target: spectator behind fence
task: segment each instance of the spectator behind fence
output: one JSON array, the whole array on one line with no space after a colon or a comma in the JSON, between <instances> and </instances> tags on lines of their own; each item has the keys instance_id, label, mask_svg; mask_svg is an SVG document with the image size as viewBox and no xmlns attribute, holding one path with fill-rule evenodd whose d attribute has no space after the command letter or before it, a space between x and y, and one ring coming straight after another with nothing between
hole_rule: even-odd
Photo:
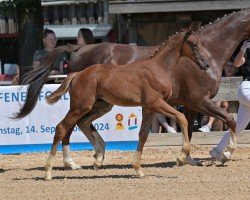
<instances>
[{"instance_id":1,"label":"spectator behind fence","mask_svg":"<svg viewBox=\"0 0 250 200\"><path fill-rule=\"evenodd\" d=\"M79 29L77 37L77 44L86 45L90 44L94 44L95 42L95 40L93 34L91 30L87 28L83 28Z\"/></svg>"},{"instance_id":2,"label":"spectator behind fence","mask_svg":"<svg viewBox=\"0 0 250 200\"><path fill-rule=\"evenodd\" d=\"M221 131L226 129L227 131L228 127L225 127L225 124L220 120L210 116L209 115L207 124L206 124L200 128L199 127L199 131L204 132L211 132L211 130L214 131ZM232 61L230 60L226 66L225 65L224 70L222 76L229 77L236 76L238 71L239 70L235 67L234 66ZM227 111L228 111L229 107L229 102L227 101L216 101L215 103L223 109Z\"/></svg>"},{"instance_id":3,"label":"spectator behind fence","mask_svg":"<svg viewBox=\"0 0 250 200\"><path fill-rule=\"evenodd\" d=\"M44 57L45 56L55 48L57 41L56 35L55 34L53 30L48 29L44 29L43 36L43 41L44 49L39 50L35 51L33 58L33 68L37 68ZM51 75L56 75L63 74L62 66L63 64L63 60L65 60L66 56L66 54L65 53L61 53L57 58L55 62L54 63L53 70L51 71Z\"/></svg>"},{"instance_id":4,"label":"spectator behind fence","mask_svg":"<svg viewBox=\"0 0 250 200\"><path fill-rule=\"evenodd\" d=\"M19 85L19 67L17 64L16 70L16 74L13 79L11 85Z\"/></svg>"},{"instance_id":5,"label":"spectator behind fence","mask_svg":"<svg viewBox=\"0 0 250 200\"><path fill-rule=\"evenodd\" d=\"M243 80L239 88L238 92L238 96L239 106L237 119L236 124L236 129L235 133L238 134L244 130L247 126L250 120L250 40L245 40L240 50L235 59L234 64L235 67L240 67L241 72L243 76ZM231 148L232 143L229 130L224 134L224 135L218 145L209 152L212 157L218 161L222 162L223 163L227 161L233 153L235 149Z\"/></svg>"},{"instance_id":6,"label":"spectator behind fence","mask_svg":"<svg viewBox=\"0 0 250 200\"><path fill-rule=\"evenodd\" d=\"M166 132L171 133L176 133L176 130L168 124L168 123L165 116L161 114L157 113L154 116L154 117L152 121L151 132L155 133L159 133L160 131L160 125L162 125L166 130Z\"/></svg>"},{"instance_id":7,"label":"spectator behind fence","mask_svg":"<svg viewBox=\"0 0 250 200\"><path fill-rule=\"evenodd\" d=\"M95 43L95 40L93 34L91 30L87 28L82 28L80 29L79 30L77 36L77 41L76 41L78 45L84 45L82 46L86 45L93 44ZM69 71L73 71L75 70L71 69L77 66L78 66L79 54L75 52L72 52L70 58L70 63L69 65L71 70ZM78 50L81 51L81 49Z\"/></svg>"}]
</instances>

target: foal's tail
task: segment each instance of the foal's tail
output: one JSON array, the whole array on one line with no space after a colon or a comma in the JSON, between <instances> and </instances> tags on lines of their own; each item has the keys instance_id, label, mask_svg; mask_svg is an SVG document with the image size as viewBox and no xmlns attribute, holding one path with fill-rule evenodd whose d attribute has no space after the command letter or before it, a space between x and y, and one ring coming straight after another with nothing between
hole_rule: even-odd
<instances>
[{"instance_id":1,"label":"foal's tail","mask_svg":"<svg viewBox=\"0 0 250 200\"><path fill-rule=\"evenodd\" d=\"M46 98L48 104L53 104L57 102L60 98L63 95L67 92L68 92L70 84L73 79L77 74L77 72L69 74L67 78L63 81L59 88L52 93L48 96Z\"/></svg>"},{"instance_id":2,"label":"foal's tail","mask_svg":"<svg viewBox=\"0 0 250 200\"><path fill-rule=\"evenodd\" d=\"M81 45L75 45L67 44L69 45L61 46L56 48L45 56L39 65L39 67L34 69L31 71L27 73L22 77L20 77L21 83L23 85L28 85L27 92L27 97L24 104L22 106L19 111L15 114L13 118L15 119L19 119L24 117L31 113L31 112L34 108L37 102L39 94L42 89L43 86L46 82L53 68L53 65L58 56L63 52L72 52L81 48Z\"/></svg>"}]
</instances>

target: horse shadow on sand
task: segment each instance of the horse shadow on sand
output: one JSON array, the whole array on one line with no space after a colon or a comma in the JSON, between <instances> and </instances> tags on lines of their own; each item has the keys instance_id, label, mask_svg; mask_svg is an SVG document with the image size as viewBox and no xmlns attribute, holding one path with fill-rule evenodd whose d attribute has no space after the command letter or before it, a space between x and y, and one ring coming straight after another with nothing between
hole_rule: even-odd
<instances>
[{"instance_id":1,"label":"horse shadow on sand","mask_svg":"<svg viewBox=\"0 0 250 200\"><path fill-rule=\"evenodd\" d=\"M0 168L0 174L5 172L9 170Z\"/></svg>"},{"instance_id":2,"label":"horse shadow on sand","mask_svg":"<svg viewBox=\"0 0 250 200\"><path fill-rule=\"evenodd\" d=\"M90 180L99 179L106 179L110 178L115 179L140 179L134 172L133 174L115 175L95 175L85 176L81 176L81 174L78 175L80 176L68 176L67 178L66 174L63 176L53 176L53 180L71 180L92 179ZM171 176L153 175L147 175L142 179L149 177L161 178L174 179L179 178L176 176ZM16 181L23 180L32 180L39 181L44 180L44 177L36 177L32 178L17 178L11 179Z\"/></svg>"},{"instance_id":3,"label":"horse shadow on sand","mask_svg":"<svg viewBox=\"0 0 250 200\"><path fill-rule=\"evenodd\" d=\"M55 176L54 175L53 180L71 180L92 179L105 179L109 178L116 179L139 179L137 175L135 173L119 175L99 175L81 176L80 172L79 171L79 176L67 176L66 174L62 176ZM164 162L152 163L142 164L143 169L150 168L172 168L176 166L176 162L172 161L168 162ZM212 157L208 157L206 158L196 158L196 160L202 163L202 167L210 167L215 165L217 167L226 167L229 165L225 164L219 164L215 162L210 158ZM103 165L100 169L100 170L107 169L133 169L131 164L118 165L114 164L109 164L111 165ZM150 177L170 179L175 179L179 177L177 176L172 176L152 175L146 175L145 178ZM44 177L36 177L32 178L20 178L22 179L16 178L12 180L34 180L39 181L44 180ZM33 171L35 170L44 171L44 167L37 167L33 168L25 169L27 171ZM82 168L78 170L94 170L92 165L88 165L86 166L82 166ZM53 170L58 171L64 171L69 170L64 167L63 166L61 167L53 167ZM233 162L237 160L229 160ZM2 171L8 171L3 169L2 169ZM0 172L1 174L1 170L0 168Z\"/></svg>"},{"instance_id":4,"label":"horse shadow on sand","mask_svg":"<svg viewBox=\"0 0 250 200\"><path fill-rule=\"evenodd\" d=\"M95 175L85 176L81 176L79 171L79 176L73 176L67 177L65 173L65 176L54 176L53 179L54 180L77 179L102 179L106 178L121 179L137 179L138 177L135 173L131 174L119 175ZM176 162L171 161L173 162L160 162L156 163L142 164L142 167L146 169L147 168L172 168L176 166ZM100 170L111 169L133 169L131 164L118 165L114 164L109 164L111 165L103 165L100 169ZM39 181L45 179L42 177L37 177L33 178L21 178L23 179L16 178L12 180L35 180ZM39 170L40 171L44 171L44 167L37 167L33 168L25 169L25 171L35 171ZM88 165L86 166L82 166L82 168L78 170L94 170L93 165ZM63 167L53 167L53 171L64 171L68 170L66 168L62 166ZM148 175L145 177L170 178L178 178L176 177L169 177L158 175Z\"/></svg>"},{"instance_id":5,"label":"horse shadow on sand","mask_svg":"<svg viewBox=\"0 0 250 200\"><path fill-rule=\"evenodd\" d=\"M164 162L148 163L143 164L143 163L141 164L142 168L172 168L176 166L176 162L174 161L168 161ZM225 164L221 164L219 165L214 162L213 161L210 156L206 158L195 158L195 160L200 162L202 165L196 167L204 167L209 165L210 166L215 165L219 167L224 167L228 166ZM104 163L100 168L99 170L108 169L132 169L132 163L130 164L121 164L123 165L115 164L106 164ZM78 170L94 170L93 165L85 165L80 167L82 168L80 169ZM62 166L56 166L52 168L54 169L52 170L61 171L70 170ZM24 169L27 171L33 171L35 170L44 171L44 167L34 167L36 168L32 168ZM233 161L232 159L231 161ZM211 162L211 165L210 164Z\"/></svg>"},{"instance_id":6,"label":"horse shadow on sand","mask_svg":"<svg viewBox=\"0 0 250 200\"><path fill-rule=\"evenodd\" d=\"M155 163L141 164L142 168L174 168L172 167L176 166L176 162L172 161L168 162L161 162ZM100 167L100 170L105 169L132 169L132 163L130 164L125 164L121 165L117 164L105 164ZM84 165L86 166L81 166L81 169L86 170L94 170L93 165ZM63 166L57 167L59 166L55 166L54 168L53 166L53 170L63 171L68 170L68 169ZM37 167L33 168L25 169L27 171L33 171L35 170L44 171L44 167Z\"/></svg>"}]
</instances>

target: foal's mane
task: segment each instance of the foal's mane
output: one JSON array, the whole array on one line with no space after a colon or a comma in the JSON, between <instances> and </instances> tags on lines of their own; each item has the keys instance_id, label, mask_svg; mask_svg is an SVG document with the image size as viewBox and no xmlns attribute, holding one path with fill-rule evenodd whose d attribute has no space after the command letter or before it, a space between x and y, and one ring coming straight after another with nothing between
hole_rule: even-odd
<instances>
[{"instance_id":1,"label":"foal's mane","mask_svg":"<svg viewBox=\"0 0 250 200\"><path fill-rule=\"evenodd\" d=\"M198 27L196 22L192 22L194 23L191 23L188 29L184 31L177 33L174 35L169 37L166 41L162 43L159 47L154 53L154 54L150 56L150 58L154 57L161 52L161 50L165 48L167 45L167 48L172 48L177 46L175 44L176 40L174 40L174 38L182 34L184 34L181 44L181 50L183 45L184 44L192 33L197 30L197 26Z\"/></svg>"}]
</instances>

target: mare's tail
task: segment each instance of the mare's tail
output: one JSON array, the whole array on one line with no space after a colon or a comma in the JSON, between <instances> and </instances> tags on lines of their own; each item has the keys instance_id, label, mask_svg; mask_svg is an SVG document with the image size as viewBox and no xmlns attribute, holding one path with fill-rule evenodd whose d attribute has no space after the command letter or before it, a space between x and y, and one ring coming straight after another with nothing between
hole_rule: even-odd
<instances>
[{"instance_id":1,"label":"mare's tail","mask_svg":"<svg viewBox=\"0 0 250 200\"><path fill-rule=\"evenodd\" d=\"M65 52L72 52L81 48L81 45L73 45L69 44L67 45L55 48L55 49L47 54L43 59L39 65L39 67L25 74L24 77L20 77L21 83L22 85L27 84L28 84L27 92L27 96L25 102L20 109L14 116L13 118L15 119L19 119L24 117L31 113L31 112L34 108L37 102L39 94L42 89L43 86L46 82L53 68L53 65L56 59L59 55L60 53Z\"/></svg>"},{"instance_id":2,"label":"mare's tail","mask_svg":"<svg viewBox=\"0 0 250 200\"><path fill-rule=\"evenodd\" d=\"M66 93L69 89L70 84L74 77L76 76L77 72L69 74L67 78L63 81L59 88L52 93L48 96L46 98L48 104L53 104L57 102L60 98L60 97Z\"/></svg>"}]
</instances>

